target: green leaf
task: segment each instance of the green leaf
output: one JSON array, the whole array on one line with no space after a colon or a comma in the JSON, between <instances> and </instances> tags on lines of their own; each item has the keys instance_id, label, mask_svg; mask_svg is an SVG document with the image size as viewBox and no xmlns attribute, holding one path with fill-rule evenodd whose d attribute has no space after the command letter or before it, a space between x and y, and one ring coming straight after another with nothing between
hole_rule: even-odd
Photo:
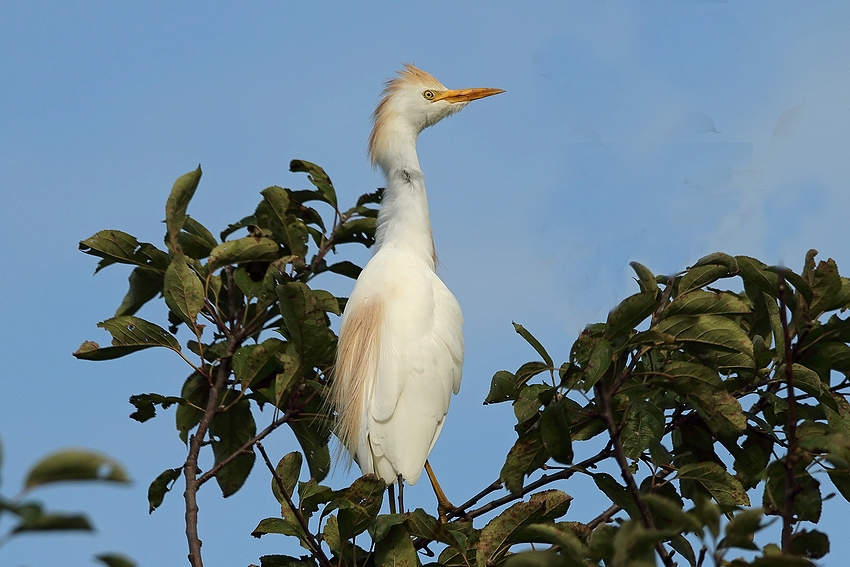
<instances>
[{"instance_id":1,"label":"green leaf","mask_svg":"<svg viewBox=\"0 0 850 567\"><path fill-rule=\"evenodd\" d=\"M678 295L664 310L665 317L671 317L675 315L701 315L705 314L722 315L743 315L748 313L752 310L751 306L744 302L734 294L730 292L715 293L701 290L694 290L687 293Z\"/></svg>"},{"instance_id":2,"label":"green leaf","mask_svg":"<svg viewBox=\"0 0 850 567\"><path fill-rule=\"evenodd\" d=\"M73 514L49 513L42 513L39 509L38 513L25 515L19 524L14 527L12 533L36 532L49 531L93 531L94 529L87 517L83 515Z\"/></svg>"},{"instance_id":3,"label":"green leaf","mask_svg":"<svg viewBox=\"0 0 850 567\"><path fill-rule=\"evenodd\" d=\"M679 295L695 290L712 283L717 280L728 275L728 271L726 266L715 264L710 264L691 268L679 279L678 290Z\"/></svg>"},{"instance_id":4,"label":"green leaf","mask_svg":"<svg viewBox=\"0 0 850 567\"><path fill-rule=\"evenodd\" d=\"M375 218L368 217L366 218L354 218L338 226L333 235L333 241L336 244L349 243L360 243L367 247L371 246L375 241L375 232L377 223Z\"/></svg>"},{"instance_id":5,"label":"green leaf","mask_svg":"<svg viewBox=\"0 0 850 567\"><path fill-rule=\"evenodd\" d=\"M76 358L87 360L107 360L121 357L148 348L160 346L172 349L177 352L181 351L180 345L174 337L159 326L134 316L113 317L98 324L98 327L105 329L112 335L112 347L101 347L95 342L90 341L84 342L74 354Z\"/></svg>"},{"instance_id":6,"label":"green leaf","mask_svg":"<svg viewBox=\"0 0 850 567\"><path fill-rule=\"evenodd\" d=\"M311 420L291 421L289 425L303 450L308 463L311 477L320 482L326 477L330 469L330 455L328 447L328 442L330 434L328 429L319 423Z\"/></svg>"},{"instance_id":7,"label":"green leaf","mask_svg":"<svg viewBox=\"0 0 850 567\"><path fill-rule=\"evenodd\" d=\"M450 530L449 526L441 522L436 518L428 514L422 508L418 508L411 512L402 516L406 518L405 525L411 535L415 537L421 537L430 539L451 545L457 545L457 540ZM379 520L385 516L379 516Z\"/></svg>"},{"instance_id":8,"label":"green leaf","mask_svg":"<svg viewBox=\"0 0 850 567\"><path fill-rule=\"evenodd\" d=\"M183 402L182 398L173 396L164 396L160 394L152 393L131 396L129 402L138 409L129 416L139 422L144 422L156 416L155 405L161 405L162 409L166 409L172 405Z\"/></svg>"},{"instance_id":9,"label":"green leaf","mask_svg":"<svg viewBox=\"0 0 850 567\"><path fill-rule=\"evenodd\" d=\"M198 424L208 403L210 386L206 378L194 371L186 380L183 385L181 391L181 396L187 403L181 404L177 407L175 419L176 421L176 427L183 442L187 444L188 438L188 432Z\"/></svg>"},{"instance_id":10,"label":"green leaf","mask_svg":"<svg viewBox=\"0 0 850 567\"><path fill-rule=\"evenodd\" d=\"M359 276L362 270L361 267L349 261L342 261L328 266L328 271L342 275L356 280Z\"/></svg>"},{"instance_id":11,"label":"green leaf","mask_svg":"<svg viewBox=\"0 0 850 567\"><path fill-rule=\"evenodd\" d=\"M794 482L795 495L793 501L793 511L798 521L809 521L815 523L819 522L822 510L823 499L820 490L820 483L807 471L798 465L795 471ZM767 514L779 515L784 508L785 502L785 488L786 474L781 462L777 461L768 466L768 477L763 496L763 506Z\"/></svg>"},{"instance_id":12,"label":"green leaf","mask_svg":"<svg viewBox=\"0 0 850 567\"><path fill-rule=\"evenodd\" d=\"M278 358L285 346L284 342L279 339L272 337L257 345L246 345L239 348L233 356L233 373L240 382L243 391L266 378L280 369Z\"/></svg>"},{"instance_id":13,"label":"green leaf","mask_svg":"<svg viewBox=\"0 0 850 567\"><path fill-rule=\"evenodd\" d=\"M595 484L610 500L628 513L631 518L636 519L641 519L639 511L633 497L626 488L621 485L608 473L596 473L592 475Z\"/></svg>"},{"instance_id":14,"label":"green leaf","mask_svg":"<svg viewBox=\"0 0 850 567\"><path fill-rule=\"evenodd\" d=\"M626 334L655 311L658 306L659 301L656 294L641 292L628 297L609 313L605 327L604 339L608 340Z\"/></svg>"},{"instance_id":15,"label":"green leaf","mask_svg":"<svg viewBox=\"0 0 850 567\"><path fill-rule=\"evenodd\" d=\"M198 314L203 309L205 300L204 287L200 279L189 267L186 261L186 257L181 253L176 253L164 276L164 282L163 293L165 301L170 310L181 318L190 328L194 328Z\"/></svg>"},{"instance_id":16,"label":"green leaf","mask_svg":"<svg viewBox=\"0 0 850 567\"><path fill-rule=\"evenodd\" d=\"M791 551L796 554L803 555L811 559L820 559L826 556L830 550L830 544L828 536L826 534L816 530L801 530L792 536L791 543Z\"/></svg>"},{"instance_id":17,"label":"green leaf","mask_svg":"<svg viewBox=\"0 0 850 567\"><path fill-rule=\"evenodd\" d=\"M164 272L167 267L169 260L166 253L147 243L140 243L132 236L121 231L113 230L104 230L79 243L79 249L87 254L102 258L95 273L107 266L116 263L131 264Z\"/></svg>"},{"instance_id":18,"label":"green leaf","mask_svg":"<svg viewBox=\"0 0 850 567\"><path fill-rule=\"evenodd\" d=\"M225 242L217 246L211 251L207 261L207 267L211 273L225 265L238 264L259 261L271 261L277 257L279 246L275 241L267 238L256 238L251 236Z\"/></svg>"},{"instance_id":19,"label":"green leaf","mask_svg":"<svg viewBox=\"0 0 850 567\"><path fill-rule=\"evenodd\" d=\"M316 567L317 563L309 556L303 556L299 558L283 555L265 555L260 557L261 567Z\"/></svg>"},{"instance_id":20,"label":"green leaf","mask_svg":"<svg viewBox=\"0 0 850 567\"><path fill-rule=\"evenodd\" d=\"M739 274L743 280L756 286L762 291L770 295L775 298L778 296L778 275L770 270L767 266L758 260L747 256L736 256L735 259L739 268Z\"/></svg>"},{"instance_id":21,"label":"green leaf","mask_svg":"<svg viewBox=\"0 0 850 567\"><path fill-rule=\"evenodd\" d=\"M129 477L123 466L113 459L104 455L87 450L77 449L66 449L52 453L39 461L28 472L24 485L27 490L40 486L57 482L72 481L106 481L124 483L130 483Z\"/></svg>"},{"instance_id":22,"label":"green leaf","mask_svg":"<svg viewBox=\"0 0 850 567\"><path fill-rule=\"evenodd\" d=\"M290 199L286 190L276 186L264 189L261 193L266 204L269 217L269 228L277 240L285 244L292 254L303 258L307 253L307 227L302 220L290 212Z\"/></svg>"},{"instance_id":23,"label":"green leaf","mask_svg":"<svg viewBox=\"0 0 850 567\"><path fill-rule=\"evenodd\" d=\"M582 387L585 392L590 391L600 378L602 378L612 364L613 358L613 346L608 340L600 339L592 350L589 358L583 370L583 380Z\"/></svg>"},{"instance_id":24,"label":"green leaf","mask_svg":"<svg viewBox=\"0 0 850 567\"><path fill-rule=\"evenodd\" d=\"M528 331L521 325L513 321L513 325L516 332L531 345L540 356L549 368L554 368L554 363L551 357L539 341Z\"/></svg>"},{"instance_id":25,"label":"green leaf","mask_svg":"<svg viewBox=\"0 0 850 567\"><path fill-rule=\"evenodd\" d=\"M290 163L290 172L304 172L308 174L308 179L317 189L323 200L335 208L337 208L337 199L335 191L329 177L322 168L317 165L307 161L301 160L292 160Z\"/></svg>"},{"instance_id":26,"label":"green leaf","mask_svg":"<svg viewBox=\"0 0 850 567\"><path fill-rule=\"evenodd\" d=\"M276 287L279 300L279 306L284 325L285 336L296 346L299 356L306 366L328 366L333 363L333 357L336 344L336 337L329 327L329 322L326 311L339 306L332 295L320 290L312 290L301 282L289 282Z\"/></svg>"},{"instance_id":27,"label":"green leaf","mask_svg":"<svg viewBox=\"0 0 850 567\"><path fill-rule=\"evenodd\" d=\"M709 315L689 316L677 315L669 317L664 317L656 326L656 331L670 334L676 337L677 341L710 347L723 350L736 351L747 355L752 359L753 353L752 342L740 325L725 317L716 315Z\"/></svg>"},{"instance_id":28,"label":"green leaf","mask_svg":"<svg viewBox=\"0 0 850 567\"><path fill-rule=\"evenodd\" d=\"M756 509L750 510L743 510L736 513L728 523L725 530L727 536L721 540L717 547L726 548L730 548L734 547L751 550L758 550L759 548L754 542L754 534L762 528L761 521L763 514L762 510Z\"/></svg>"},{"instance_id":29,"label":"green leaf","mask_svg":"<svg viewBox=\"0 0 850 567\"><path fill-rule=\"evenodd\" d=\"M548 395L549 399L556 389L554 387L543 384L534 384L528 386L521 391L519 397L513 405L516 418L518 423L522 423L536 415L543 404L541 397Z\"/></svg>"},{"instance_id":30,"label":"green leaf","mask_svg":"<svg viewBox=\"0 0 850 567\"><path fill-rule=\"evenodd\" d=\"M115 313L115 316L133 315L145 304L156 296L157 294L162 292L164 281L163 273L159 271L141 267L134 268L129 277L129 289Z\"/></svg>"},{"instance_id":31,"label":"green leaf","mask_svg":"<svg viewBox=\"0 0 850 567\"><path fill-rule=\"evenodd\" d=\"M245 443L256 435L256 425L251 410L250 402L246 399L242 399L234 404L229 410L215 415L211 421L209 430L212 441L212 448L216 463L220 462L241 448ZM250 473L256 458L255 453L251 450L246 454L242 454L219 470L216 475L216 479L224 497L229 497L240 489Z\"/></svg>"},{"instance_id":32,"label":"green leaf","mask_svg":"<svg viewBox=\"0 0 850 567\"><path fill-rule=\"evenodd\" d=\"M259 538L267 534L281 534L300 538L304 537L304 533L300 526L293 524L282 518L266 518L261 520L255 529L251 533L252 537Z\"/></svg>"},{"instance_id":33,"label":"green leaf","mask_svg":"<svg viewBox=\"0 0 850 567\"><path fill-rule=\"evenodd\" d=\"M176 468L172 469L167 469L157 476L149 486L148 492L149 510L149 514L151 513L162 504L165 494L170 491L173 486L174 482L178 479L182 472L182 468Z\"/></svg>"},{"instance_id":34,"label":"green leaf","mask_svg":"<svg viewBox=\"0 0 850 567\"><path fill-rule=\"evenodd\" d=\"M487 524L481 531L476 560L478 567L498 564L501 558L505 556L512 544L520 540L520 533L523 528L532 524L551 522L565 514L569 507L572 498L564 492L553 490L547 490L533 494L528 502L520 502L511 506Z\"/></svg>"},{"instance_id":35,"label":"green leaf","mask_svg":"<svg viewBox=\"0 0 850 567\"><path fill-rule=\"evenodd\" d=\"M820 261L814 271L811 288L813 297L809 307L813 318L824 312L842 307L845 302L845 298L841 293L842 283L836 263L831 258L826 261Z\"/></svg>"},{"instance_id":36,"label":"green leaf","mask_svg":"<svg viewBox=\"0 0 850 567\"><path fill-rule=\"evenodd\" d=\"M523 487L524 476L535 471L548 460L548 454L544 445L541 433L539 429L519 438L509 452L500 473L500 478L512 495L520 493Z\"/></svg>"},{"instance_id":37,"label":"green leaf","mask_svg":"<svg viewBox=\"0 0 850 567\"><path fill-rule=\"evenodd\" d=\"M389 531L387 536L376 543L375 548L374 562L376 567L418 567L420 564L417 553L407 530L403 525L394 525Z\"/></svg>"},{"instance_id":38,"label":"green leaf","mask_svg":"<svg viewBox=\"0 0 850 567\"><path fill-rule=\"evenodd\" d=\"M186 218L186 213L188 205L196 190L202 174L200 164L196 170L183 175L176 180L173 186L166 203L166 228L173 245L179 232L184 225Z\"/></svg>"},{"instance_id":39,"label":"green leaf","mask_svg":"<svg viewBox=\"0 0 850 567\"><path fill-rule=\"evenodd\" d=\"M108 553L104 554L100 554L95 556L96 559L108 567L136 567L137 563L126 556L122 554L112 553Z\"/></svg>"},{"instance_id":40,"label":"green leaf","mask_svg":"<svg viewBox=\"0 0 850 567\"><path fill-rule=\"evenodd\" d=\"M183 230L177 235L177 241L180 249L188 257L199 260L207 257L212 249L216 247L218 243L212 234L199 222L187 215L182 228Z\"/></svg>"},{"instance_id":41,"label":"green leaf","mask_svg":"<svg viewBox=\"0 0 850 567\"><path fill-rule=\"evenodd\" d=\"M284 488L291 498L299 477L303 460L301 453L293 451L281 458L275 469L276 473L281 480ZM286 500L281 493L276 479L272 478L272 491L275 497L282 506L287 506Z\"/></svg>"},{"instance_id":42,"label":"green leaf","mask_svg":"<svg viewBox=\"0 0 850 567\"><path fill-rule=\"evenodd\" d=\"M680 481L688 480L698 484L721 506L750 506L750 501L740 482L732 476L718 464L713 462L681 464L678 471L678 477ZM683 487L683 496L685 492Z\"/></svg>"},{"instance_id":43,"label":"green leaf","mask_svg":"<svg viewBox=\"0 0 850 567\"><path fill-rule=\"evenodd\" d=\"M665 518L670 524L687 532L698 534L702 532L702 525L695 517L683 511L681 501L675 502L671 499L657 494L648 493L641 496L642 500L647 506L652 513L654 518ZM657 519L656 520L656 525L660 525Z\"/></svg>"},{"instance_id":44,"label":"green leaf","mask_svg":"<svg viewBox=\"0 0 850 567\"><path fill-rule=\"evenodd\" d=\"M519 385L514 374L508 371L503 370L495 373L492 379L490 390L483 404L499 403L506 401L515 400L519 394Z\"/></svg>"},{"instance_id":45,"label":"green leaf","mask_svg":"<svg viewBox=\"0 0 850 567\"><path fill-rule=\"evenodd\" d=\"M651 294L655 295L658 291L658 286L655 275L647 268L641 264L633 261L629 264L635 272L638 277L638 284L642 293Z\"/></svg>"},{"instance_id":46,"label":"green leaf","mask_svg":"<svg viewBox=\"0 0 850 567\"><path fill-rule=\"evenodd\" d=\"M548 405L544 410L541 417L541 431L543 443L550 456L556 461L562 464L572 464L573 458L573 450L571 442L571 437L566 405L562 401Z\"/></svg>"},{"instance_id":47,"label":"green leaf","mask_svg":"<svg viewBox=\"0 0 850 567\"><path fill-rule=\"evenodd\" d=\"M383 514L378 516L373 523L369 526L368 531L371 538L374 543L378 543L388 535L392 527L397 525L404 524L408 518L408 514Z\"/></svg>"},{"instance_id":48,"label":"green leaf","mask_svg":"<svg viewBox=\"0 0 850 567\"><path fill-rule=\"evenodd\" d=\"M342 540L348 540L358 535L367 529L379 512L383 501L383 496L386 490L386 485L384 481L372 474L368 474L356 479L349 488L344 490L340 499L332 501L322 514L326 514L336 506L340 508L337 518L339 534Z\"/></svg>"},{"instance_id":49,"label":"green leaf","mask_svg":"<svg viewBox=\"0 0 850 567\"><path fill-rule=\"evenodd\" d=\"M621 431L621 439L626 456L631 459L636 460L650 445L654 441L659 441L664 434L665 419L662 410L655 404L641 399L631 403L626 413L624 426Z\"/></svg>"}]
</instances>

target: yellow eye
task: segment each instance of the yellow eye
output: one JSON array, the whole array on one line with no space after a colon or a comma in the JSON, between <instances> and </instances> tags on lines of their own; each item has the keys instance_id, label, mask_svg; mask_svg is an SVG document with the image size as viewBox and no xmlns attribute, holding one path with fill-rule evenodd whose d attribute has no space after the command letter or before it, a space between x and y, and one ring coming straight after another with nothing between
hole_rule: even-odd
<instances>
[{"instance_id":1,"label":"yellow eye","mask_svg":"<svg viewBox=\"0 0 850 567\"><path fill-rule=\"evenodd\" d=\"M423 92L423 97L428 100L432 100L436 97L436 93L432 90L427 90Z\"/></svg>"}]
</instances>

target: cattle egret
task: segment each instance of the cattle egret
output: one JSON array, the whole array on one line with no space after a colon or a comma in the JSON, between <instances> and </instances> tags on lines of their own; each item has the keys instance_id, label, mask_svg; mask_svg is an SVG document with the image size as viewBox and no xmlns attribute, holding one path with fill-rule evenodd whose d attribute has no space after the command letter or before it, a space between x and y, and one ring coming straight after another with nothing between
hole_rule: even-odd
<instances>
[{"instance_id":1,"label":"cattle egret","mask_svg":"<svg viewBox=\"0 0 850 567\"><path fill-rule=\"evenodd\" d=\"M390 486L398 482L400 494L404 483L415 484L425 466L437 494L441 515L450 508L426 460L443 426L452 394L459 391L464 350L461 308L453 295L435 273L436 258L424 180L415 148L419 132L465 107L470 101L505 92L494 88L449 90L429 74L408 64L387 84L373 117L374 125L369 141L369 153L372 163L383 171L387 182L377 223L376 250L357 280L342 316L330 401L337 414L335 434L364 473L374 473Z\"/></svg>"}]
</instances>

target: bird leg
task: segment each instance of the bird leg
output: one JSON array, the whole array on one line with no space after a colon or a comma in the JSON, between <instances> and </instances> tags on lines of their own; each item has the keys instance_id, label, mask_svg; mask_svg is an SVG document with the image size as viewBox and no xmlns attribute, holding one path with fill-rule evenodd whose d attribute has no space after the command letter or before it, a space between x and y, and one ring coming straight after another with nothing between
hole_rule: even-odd
<instances>
[{"instance_id":1,"label":"bird leg","mask_svg":"<svg viewBox=\"0 0 850 567\"><path fill-rule=\"evenodd\" d=\"M438 502L438 515L441 523L447 522L449 514L455 515L459 514L457 508L449 501L437 480L437 479L430 464L426 459L425 464L425 469L434 491Z\"/></svg>"},{"instance_id":2,"label":"bird leg","mask_svg":"<svg viewBox=\"0 0 850 567\"><path fill-rule=\"evenodd\" d=\"M390 514L397 514L396 507L395 497L394 490L394 484L388 484L387 489L389 498L389 502Z\"/></svg>"},{"instance_id":3,"label":"bird leg","mask_svg":"<svg viewBox=\"0 0 850 567\"><path fill-rule=\"evenodd\" d=\"M399 490L398 501L399 513L404 513L403 497L403 493L404 479L400 473L397 478L398 478L398 484Z\"/></svg>"}]
</instances>

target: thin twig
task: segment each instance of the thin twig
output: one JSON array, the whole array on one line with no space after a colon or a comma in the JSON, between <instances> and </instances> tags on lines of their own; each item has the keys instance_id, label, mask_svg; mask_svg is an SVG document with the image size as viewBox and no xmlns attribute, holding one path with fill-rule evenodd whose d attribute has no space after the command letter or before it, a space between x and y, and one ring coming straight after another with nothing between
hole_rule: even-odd
<instances>
[{"instance_id":1,"label":"thin twig","mask_svg":"<svg viewBox=\"0 0 850 567\"><path fill-rule=\"evenodd\" d=\"M569 478L573 475L593 466L610 456L610 445L595 455L579 463L568 469L562 470L552 474L544 475L536 481L525 485L521 493L510 494L491 501L477 509L466 512L466 509L470 507L486 496L502 488L502 481L495 481L452 512L450 516L471 519L482 515L508 503L522 498L527 494L541 487L556 481ZM435 540L418 536L414 541L414 546L417 550L421 550Z\"/></svg>"},{"instance_id":2,"label":"thin twig","mask_svg":"<svg viewBox=\"0 0 850 567\"><path fill-rule=\"evenodd\" d=\"M614 504L601 514L586 524L590 531L592 531L602 524L606 524L612 521L613 516L623 509L619 506Z\"/></svg>"},{"instance_id":3,"label":"thin twig","mask_svg":"<svg viewBox=\"0 0 850 567\"><path fill-rule=\"evenodd\" d=\"M606 423L612 443L615 458L620 468L622 477L635 502L645 527L650 530L655 530L654 522L650 512L642 497L629 466L623 447L619 428L613 417L610 401L610 395L602 383L598 382L595 386L596 397L599 401L601 413ZM660 540L655 547L665 566L670 567L676 566L663 544Z\"/></svg>"},{"instance_id":4,"label":"thin twig","mask_svg":"<svg viewBox=\"0 0 850 567\"><path fill-rule=\"evenodd\" d=\"M543 486L559 480L567 479L579 472L583 472L584 469L592 467L597 463L609 457L610 453L609 448L607 447L595 455L577 464L572 468L564 470L548 475L544 475L536 481L524 486L521 492L514 494L510 494L492 501L478 508L467 513L466 516L471 519L477 517L512 501L520 499L529 493Z\"/></svg>"},{"instance_id":5,"label":"thin twig","mask_svg":"<svg viewBox=\"0 0 850 567\"><path fill-rule=\"evenodd\" d=\"M287 413L276 420L258 434L247 441L238 449L232 454L218 462L210 469L198 477L198 484L202 485L212 478L224 467L241 455L251 453L251 447L263 439L273 431L291 419L292 414Z\"/></svg>"},{"instance_id":6,"label":"thin twig","mask_svg":"<svg viewBox=\"0 0 850 567\"><path fill-rule=\"evenodd\" d=\"M779 270L779 287L778 291L780 323L782 328L784 343L784 356L785 378L787 389L787 408L786 419L788 450L784 461L785 475L785 484L784 505L782 513L783 522L782 531L782 550L790 553L792 540L794 523L794 500L796 495L795 478L795 467L798 459L797 448L796 398L794 388L793 365L793 357L790 334L788 326L786 297L787 287L783 272Z\"/></svg>"},{"instance_id":7,"label":"thin twig","mask_svg":"<svg viewBox=\"0 0 850 567\"><path fill-rule=\"evenodd\" d=\"M261 442L257 440L256 445L272 475L280 492L299 523L306 536L308 545L311 547L310 551L322 567L333 567L325 554L317 540L310 530L307 522L301 512L299 508L295 506L289 493L284 486L281 478L277 473L268 456Z\"/></svg>"}]
</instances>

